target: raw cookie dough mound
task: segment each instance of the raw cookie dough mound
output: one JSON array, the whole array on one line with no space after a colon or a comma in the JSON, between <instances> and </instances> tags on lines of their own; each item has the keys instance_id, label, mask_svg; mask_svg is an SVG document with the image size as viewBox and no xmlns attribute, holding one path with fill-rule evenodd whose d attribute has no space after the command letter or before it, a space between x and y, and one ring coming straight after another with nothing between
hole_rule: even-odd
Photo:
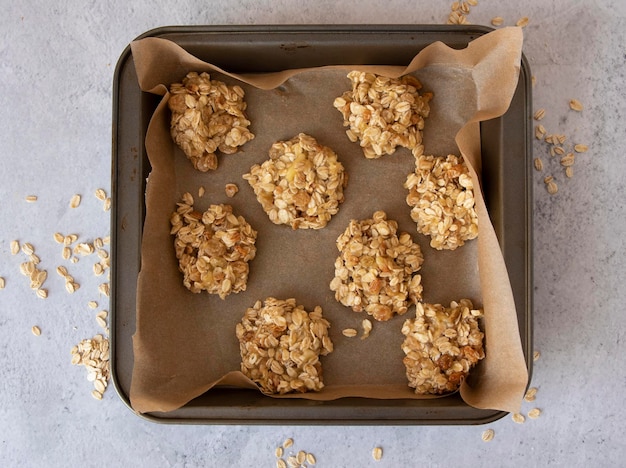
<instances>
[{"instance_id":1,"label":"raw cookie dough mound","mask_svg":"<svg viewBox=\"0 0 626 468\"><path fill-rule=\"evenodd\" d=\"M336 245L340 253L335 262L335 276L330 284L330 289L335 292L335 299L356 312L365 311L379 321L389 320L395 314L403 315L411 304L421 300L422 294L421 275L417 274L423 262L422 252L418 244L413 243L410 235L404 232L397 235L397 222L387 219L385 211L376 211L372 218L361 221L352 220L344 232L338 237Z\"/></svg>"},{"instance_id":2,"label":"raw cookie dough mound","mask_svg":"<svg viewBox=\"0 0 626 468\"><path fill-rule=\"evenodd\" d=\"M182 202L177 204L178 208L171 216L171 234L175 235L174 243L176 256L179 262L179 268L183 275L183 284L193 293L205 291L211 294L218 294L222 300L229 294L245 291L249 272L249 263L256 255L255 243L257 234L242 216L233 214L231 205L211 205L203 214L193 209L193 197L188 193L184 193Z\"/></svg>"},{"instance_id":3,"label":"raw cookie dough mound","mask_svg":"<svg viewBox=\"0 0 626 468\"><path fill-rule=\"evenodd\" d=\"M429 101L433 98L431 93L418 94L422 86L418 79L411 75L407 75L395 79L364 72L352 71L347 75L352 83L352 90L346 92L332 104L342 113L345 126L350 128L345 132L352 142L359 141L366 158L372 159L380 157L385 154L393 154L398 146L410 149L415 155L423 153L422 136L424 121L430 113Z\"/></svg>"},{"instance_id":4,"label":"raw cookie dough mound","mask_svg":"<svg viewBox=\"0 0 626 468\"><path fill-rule=\"evenodd\" d=\"M403 360L406 368L406 373L410 387L415 389L415 394L441 394L455 391L478 361L484 358L483 340L484 334L480 331L478 321L483 315L482 310L474 309L472 302L467 299L462 299L458 302L451 302L449 309L439 304L427 304L417 303L416 308L416 318L406 320L401 330L405 337L402 348L406 356Z\"/></svg>"},{"instance_id":5,"label":"raw cookie dough mound","mask_svg":"<svg viewBox=\"0 0 626 468\"><path fill-rule=\"evenodd\" d=\"M324 387L322 375L322 366L319 358L333 352L333 344L328 335L329 322L322 317L322 308L316 307L312 312L308 312L300 305L296 305L295 299L280 300L270 297L263 302L257 301L253 307L248 309L241 321L236 326L236 335L240 344L241 362L241 371L259 386L262 391L269 394L282 394L296 392L319 391Z\"/></svg>"},{"instance_id":6,"label":"raw cookie dough mound","mask_svg":"<svg viewBox=\"0 0 626 468\"><path fill-rule=\"evenodd\" d=\"M244 113L247 105L244 99L244 90L239 86L228 86L224 83L216 80L211 80L208 73L189 72L181 83L171 84L168 105L171 111L171 135L175 142L183 151L196 169L203 172L216 169L218 165L216 152L231 154L237 152L238 148L255 137L247 128L250 124Z\"/></svg>"},{"instance_id":7,"label":"raw cookie dough mound","mask_svg":"<svg viewBox=\"0 0 626 468\"><path fill-rule=\"evenodd\" d=\"M273 223L290 225L294 229L319 229L325 227L333 215L337 213L340 205L344 200L343 189L347 182L347 176L335 153L329 148L321 145L311 136L301 133L288 141L280 141L273 144L269 151L270 158L260 165L254 165L248 174L243 176L252 187L258 200Z\"/></svg>"},{"instance_id":8,"label":"raw cookie dough mound","mask_svg":"<svg viewBox=\"0 0 626 468\"><path fill-rule=\"evenodd\" d=\"M452 155L445 157L423 155L416 157L416 171L408 176L404 186L410 191L405 200L411 208L411 217L417 224L418 232L431 237L430 246L439 250L453 250L462 245L467 241L476 238L478 234L478 219L475 209L473 185L467 166L462 158Z\"/></svg>"}]
</instances>

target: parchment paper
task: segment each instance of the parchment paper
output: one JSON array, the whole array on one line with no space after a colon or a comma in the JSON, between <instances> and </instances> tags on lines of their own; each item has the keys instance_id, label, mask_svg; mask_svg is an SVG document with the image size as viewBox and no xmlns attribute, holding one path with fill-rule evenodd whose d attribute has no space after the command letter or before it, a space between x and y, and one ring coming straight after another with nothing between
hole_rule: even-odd
<instances>
[{"instance_id":1,"label":"parchment paper","mask_svg":"<svg viewBox=\"0 0 626 468\"><path fill-rule=\"evenodd\" d=\"M425 302L449 304L452 299L469 298L484 310L486 356L460 388L462 399L474 407L518 412L528 379L520 340L513 297L504 261L480 191L476 190L476 207L479 219L479 237L454 251L436 251L429 246L429 238L417 233L405 200L404 179L414 168L414 157L405 148L376 160L366 160L358 144L348 141L340 114L331 103L351 86L345 74L356 68L394 77L413 72L434 95L424 133L425 154L462 154L469 163L476 188L481 167L478 122L499 116L507 110L518 81L523 34L519 28L504 28L476 39L464 50L454 50L441 43L433 43L418 54L407 67L385 66L334 66L266 74L234 75L197 59L172 42L154 37L132 42L131 47L141 89L164 96L150 121L145 145L152 168L146 189L146 215L142 241L142 268L138 279L136 332L133 338L134 364L130 394L131 404L137 412L172 411L219 384L257 388L240 373L240 357L234 326L254 301L272 296L283 299L293 297L309 311L319 304L330 324L335 351L322 359L325 387L321 392L282 396L326 400L350 396L374 398L422 398L407 386L401 350L403 321L414 316L414 309L385 323L376 322L368 340L343 338L341 330L348 327L359 329L365 313L356 313L336 302L329 288L337 252L334 241L352 219L368 218L377 210L384 210L421 246L425 259L422 269ZM274 141L288 139L303 131L334 150L350 175L343 206L323 230L298 230L271 224L242 175L253 165L268 159L268 149ZM204 210L211 203L228 203L258 231L256 258L251 263L247 290L224 299L206 294L193 294L184 288L174 253L169 218L184 191L194 193L197 209ZM181 80L188 71L208 71L213 78L244 87L254 139L234 155L218 155L219 169L205 173L196 172L169 135L168 85ZM223 186L231 181L241 188L235 198L226 198ZM207 191L201 199L197 195L200 185Z\"/></svg>"}]
</instances>

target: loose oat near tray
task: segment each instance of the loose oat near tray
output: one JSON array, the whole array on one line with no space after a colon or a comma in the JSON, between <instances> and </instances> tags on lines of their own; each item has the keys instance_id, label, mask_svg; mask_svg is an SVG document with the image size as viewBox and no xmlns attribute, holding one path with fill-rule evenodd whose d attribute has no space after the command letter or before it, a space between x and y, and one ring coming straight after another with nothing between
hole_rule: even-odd
<instances>
[{"instance_id":1,"label":"loose oat near tray","mask_svg":"<svg viewBox=\"0 0 626 468\"><path fill-rule=\"evenodd\" d=\"M338 212L339 206L344 200L343 189L347 182L347 175L333 150L320 144L311 136L302 133L287 141L279 141L273 144L269 151L270 158L260 165L255 165L243 177L251 185L260 204L273 223L290 225L294 229L320 229L326 226L332 216Z\"/></svg>"},{"instance_id":2,"label":"loose oat near tray","mask_svg":"<svg viewBox=\"0 0 626 468\"><path fill-rule=\"evenodd\" d=\"M406 320L402 328L405 339L401 347L405 355L404 362L409 385L418 394L441 394L455 391L480 359L485 357L483 346L484 333L480 330L478 321L483 315L483 311L475 308L470 300L462 299L458 302L452 301L449 308L439 304L416 304L416 318Z\"/></svg>"},{"instance_id":3,"label":"loose oat near tray","mask_svg":"<svg viewBox=\"0 0 626 468\"><path fill-rule=\"evenodd\" d=\"M404 186L410 191L406 198L406 202L411 208L411 217L417 224L417 231L431 237L430 246L439 250L444 249L453 250L463 245L466 241L476 238L478 234L478 219L474 206L474 198L473 185L467 166L462 158L452 155L446 157L428 156L423 155L416 158L416 171L408 176Z\"/></svg>"},{"instance_id":4,"label":"loose oat near tray","mask_svg":"<svg viewBox=\"0 0 626 468\"><path fill-rule=\"evenodd\" d=\"M255 137L248 129L250 123L245 114L247 105L244 99L244 91L239 85L228 86L223 82L211 79L208 73L189 72L182 82L171 84L168 105L171 112L171 135L177 145L181 148L197 170L204 172L216 169L218 165L216 152L231 154L237 152L238 148Z\"/></svg>"},{"instance_id":5,"label":"loose oat near tray","mask_svg":"<svg viewBox=\"0 0 626 468\"><path fill-rule=\"evenodd\" d=\"M365 157L371 159L393 154L398 146L407 148L418 154L423 153L422 136L424 120L430 113L429 101L432 97L431 93L418 94L422 86L418 79L411 75L407 75L395 79L364 72L352 71L347 75L352 84L352 89L336 99L333 104L344 116L344 125L350 128L345 132L352 142L359 141Z\"/></svg>"},{"instance_id":6,"label":"loose oat near tray","mask_svg":"<svg viewBox=\"0 0 626 468\"><path fill-rule=\"evenodd\" d=\"M230 205L211 205L203 214L193 209L194 200L190 193L185 193L175 212L171 216L171 234L175 235L174 243L176 256L179 261L179 268L183 275L183 283L191 292L198 293L204 290L212 294L217 294L223 299L231 293L237 293L246 289L249 270L249 263L256 255L255 243L257 234L242 216L235 216Z\"/></svg>"},{"instance_id":7,"label":"loose oat near tray","mask_svg":"<svg viewBox=\"0 0 626 468\"><path fill-rule=\"evenodd\" d=\"M312 312L308 312L292 298L283 300L270 297L263 302L257 301L252 308L248 308L240 323L236 324L236 335L240 343L241 365L242 372L259 386L262 391L272 394L282 394L296 392L319 391L324 387L322 375L322 365L319 358L333 352L333 344L328 334L329 322L323 318L321 307L316 307Z\"/></svg>"},{"instance_id":8,"label":"loose oat near tray","mask_svg":"<svg viewBox=\"0 0 626 468\"><path fill-rule=\"evenodd\" d=\"M418 244L414 243L408 233L397 234L398 225L396 221L388 220L385 211L376 211L372 218L360 221L353 220L337 240L337 247L340 253L335 262L335 276L330 284L330 289L335 292L335 299L356 312L364 311L380 322L388 320L395 314L403 315L411 304L421 300L422 294L421 275L417 274L423 262L422 252Z\"/></svg>"}]
</instances>

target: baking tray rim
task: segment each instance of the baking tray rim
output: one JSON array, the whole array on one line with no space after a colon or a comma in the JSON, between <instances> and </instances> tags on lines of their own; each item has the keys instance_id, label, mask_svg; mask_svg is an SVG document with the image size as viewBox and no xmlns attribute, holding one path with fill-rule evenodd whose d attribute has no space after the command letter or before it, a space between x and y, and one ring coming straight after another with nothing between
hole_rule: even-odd
<instances>
[{"instance_id":1,"label":"baking tray rim","mask_svg":"<svg viewBox=\"0 0 626 468\"><path fill-rule=\"evenodd\" d=\"M218 419L162 416L160 412L140 413L132 408L127 390L122 388L116 366L116 305L115 282L111 280L110 311L110 370L111 380L118 396L131 412L145 420L161 424L173 424L196 425L221 424L272 425L276 424L309 425L475 425L487 424L498 420L510 413L500 410L480 410L482 416L469 419L383 419L351 418L337 419L313 418L296 420L280 417L274 419L260 418L241 418L235 417ZM339 24L333 25L309 24L259 25L179 25L163 26L151 29L137 36L134 40L171 34L232 34L260 33L269 34L304 34L357 33L366 34L399 33L427 34L436 32L443 33L470 33L482 35L495 29L488 26L479 25L407 24L388 25L384 24L358 25ZM527 267L525 273L525 297L526 309L524 324L528 333L521 337L525 350L525 356L528 372L528 386L532 379L533 319L532 226L533 218L532 201L531 166L526 162L525 193L525 244L524 260ZM119 108L120 73L127 61L133 59L129 43L121 53L115 67L113 77L111 194L112 198L111 221L111 278L115 278L117 269L116 255L117 249L115 230L118 221L116 184L117 178L117 120ZM530 67L526 57L522 52L520 74L525 74L524 87L527 112L524 121L524 128L527 158L532 151L531 123L528 118L532 113L532 95ZM347 397L338 400L367 400L361 398ZM391 400L411 402L415 400Z\"/></svg>"}]
</instances>

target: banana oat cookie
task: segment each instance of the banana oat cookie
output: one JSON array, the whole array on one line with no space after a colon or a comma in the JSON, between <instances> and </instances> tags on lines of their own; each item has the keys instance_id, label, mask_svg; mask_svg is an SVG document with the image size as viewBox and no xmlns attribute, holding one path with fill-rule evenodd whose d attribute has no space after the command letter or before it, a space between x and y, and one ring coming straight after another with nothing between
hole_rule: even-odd
<instances>
[{"instance_id":1,"label":"banana oat cookie","mask_svg":"<svg viewBox=\"0 0 626 468\"><path fill-rule=\"evenodd\" d=\"M255 137L248 129L250 123L245 114L247 105L244 99L244 90L239 86L229 86L220 81L211 80L208 73L189 72L182 81L171 85L168 106L171 111L171 136L197 170L204 172L216 169L218 165L216 153L231 154L237 152L238 148Z\"/></svg>"},{"instance_id":2,"label":"banana oat cookie","mask_svg":"<svg viewBox=\"0 0 626 468\"><path fill-rule=\"evenodd\" d=\"M413 242L410 235L404 232L397 234L397 221L388 220L385 211L376 211L372 218L360 221L352 220L344 232L338 237L336 245L340 253L335 262L335 276L330 284L330 289L335 292L335 299L356 312L364 311L380 322L388 320L395 314L401 315L407 312L409 306L422 298L421 275L417 274L423 262L423 256L419 245Z\"/></svg>"},{"instance_id":3,"label":"banana oat cookie","mask_svg":"<svg viewBox=\"0 0 626 468\"><path fill-rule=\"evenodd\" d=\"M302 133L287 141L279 141L273 144L269 151L270 158L260 165L255 165L243 177L251 185L259 202L273 223L290 225L294 229L320 229L326 226L332 216L338 212L339 206L344 200L343 190L347 182L347 176L335 153L329 148L320 144L311 136Z\"/></svg>"},{"instance_id":4,"label":"banana oat cookie","mask_svg":"<svg viewBox=\"0 0 626 468\"><path fill-rule=\"evenodd\" d=\"M323 318L322 310L318 305L312 312L308 312L292 298L284 300L269 297L264 302L258 301L246 311L240 323L236 324L236 335L240 343L241 365L241 372L256 383L263 392L270 394L282 394L296 392L318 391L324 388L320 356L325 356L333 351L333 344L328 335L329 322Z\"/></svg>"},{"instance_id":5,"label":"banana oat cookie","mask_svg":"<svg viewBox=\"0 0 626 468\"><path fill-rule=\"evenodd\" d=\"M192 194L185 193L175 212L171 216L171 232L175 237L174 243L176 256L179 262L179 268L183 275L183 284L193 293L205 291L211 294L218 294L222 300L229 294L245 291L249 272L249 263L256 255L255 243L257 234L242 216L235 216L230 205L211 205L204 213L194 210Z\"/></svg>"}]
</instances>

